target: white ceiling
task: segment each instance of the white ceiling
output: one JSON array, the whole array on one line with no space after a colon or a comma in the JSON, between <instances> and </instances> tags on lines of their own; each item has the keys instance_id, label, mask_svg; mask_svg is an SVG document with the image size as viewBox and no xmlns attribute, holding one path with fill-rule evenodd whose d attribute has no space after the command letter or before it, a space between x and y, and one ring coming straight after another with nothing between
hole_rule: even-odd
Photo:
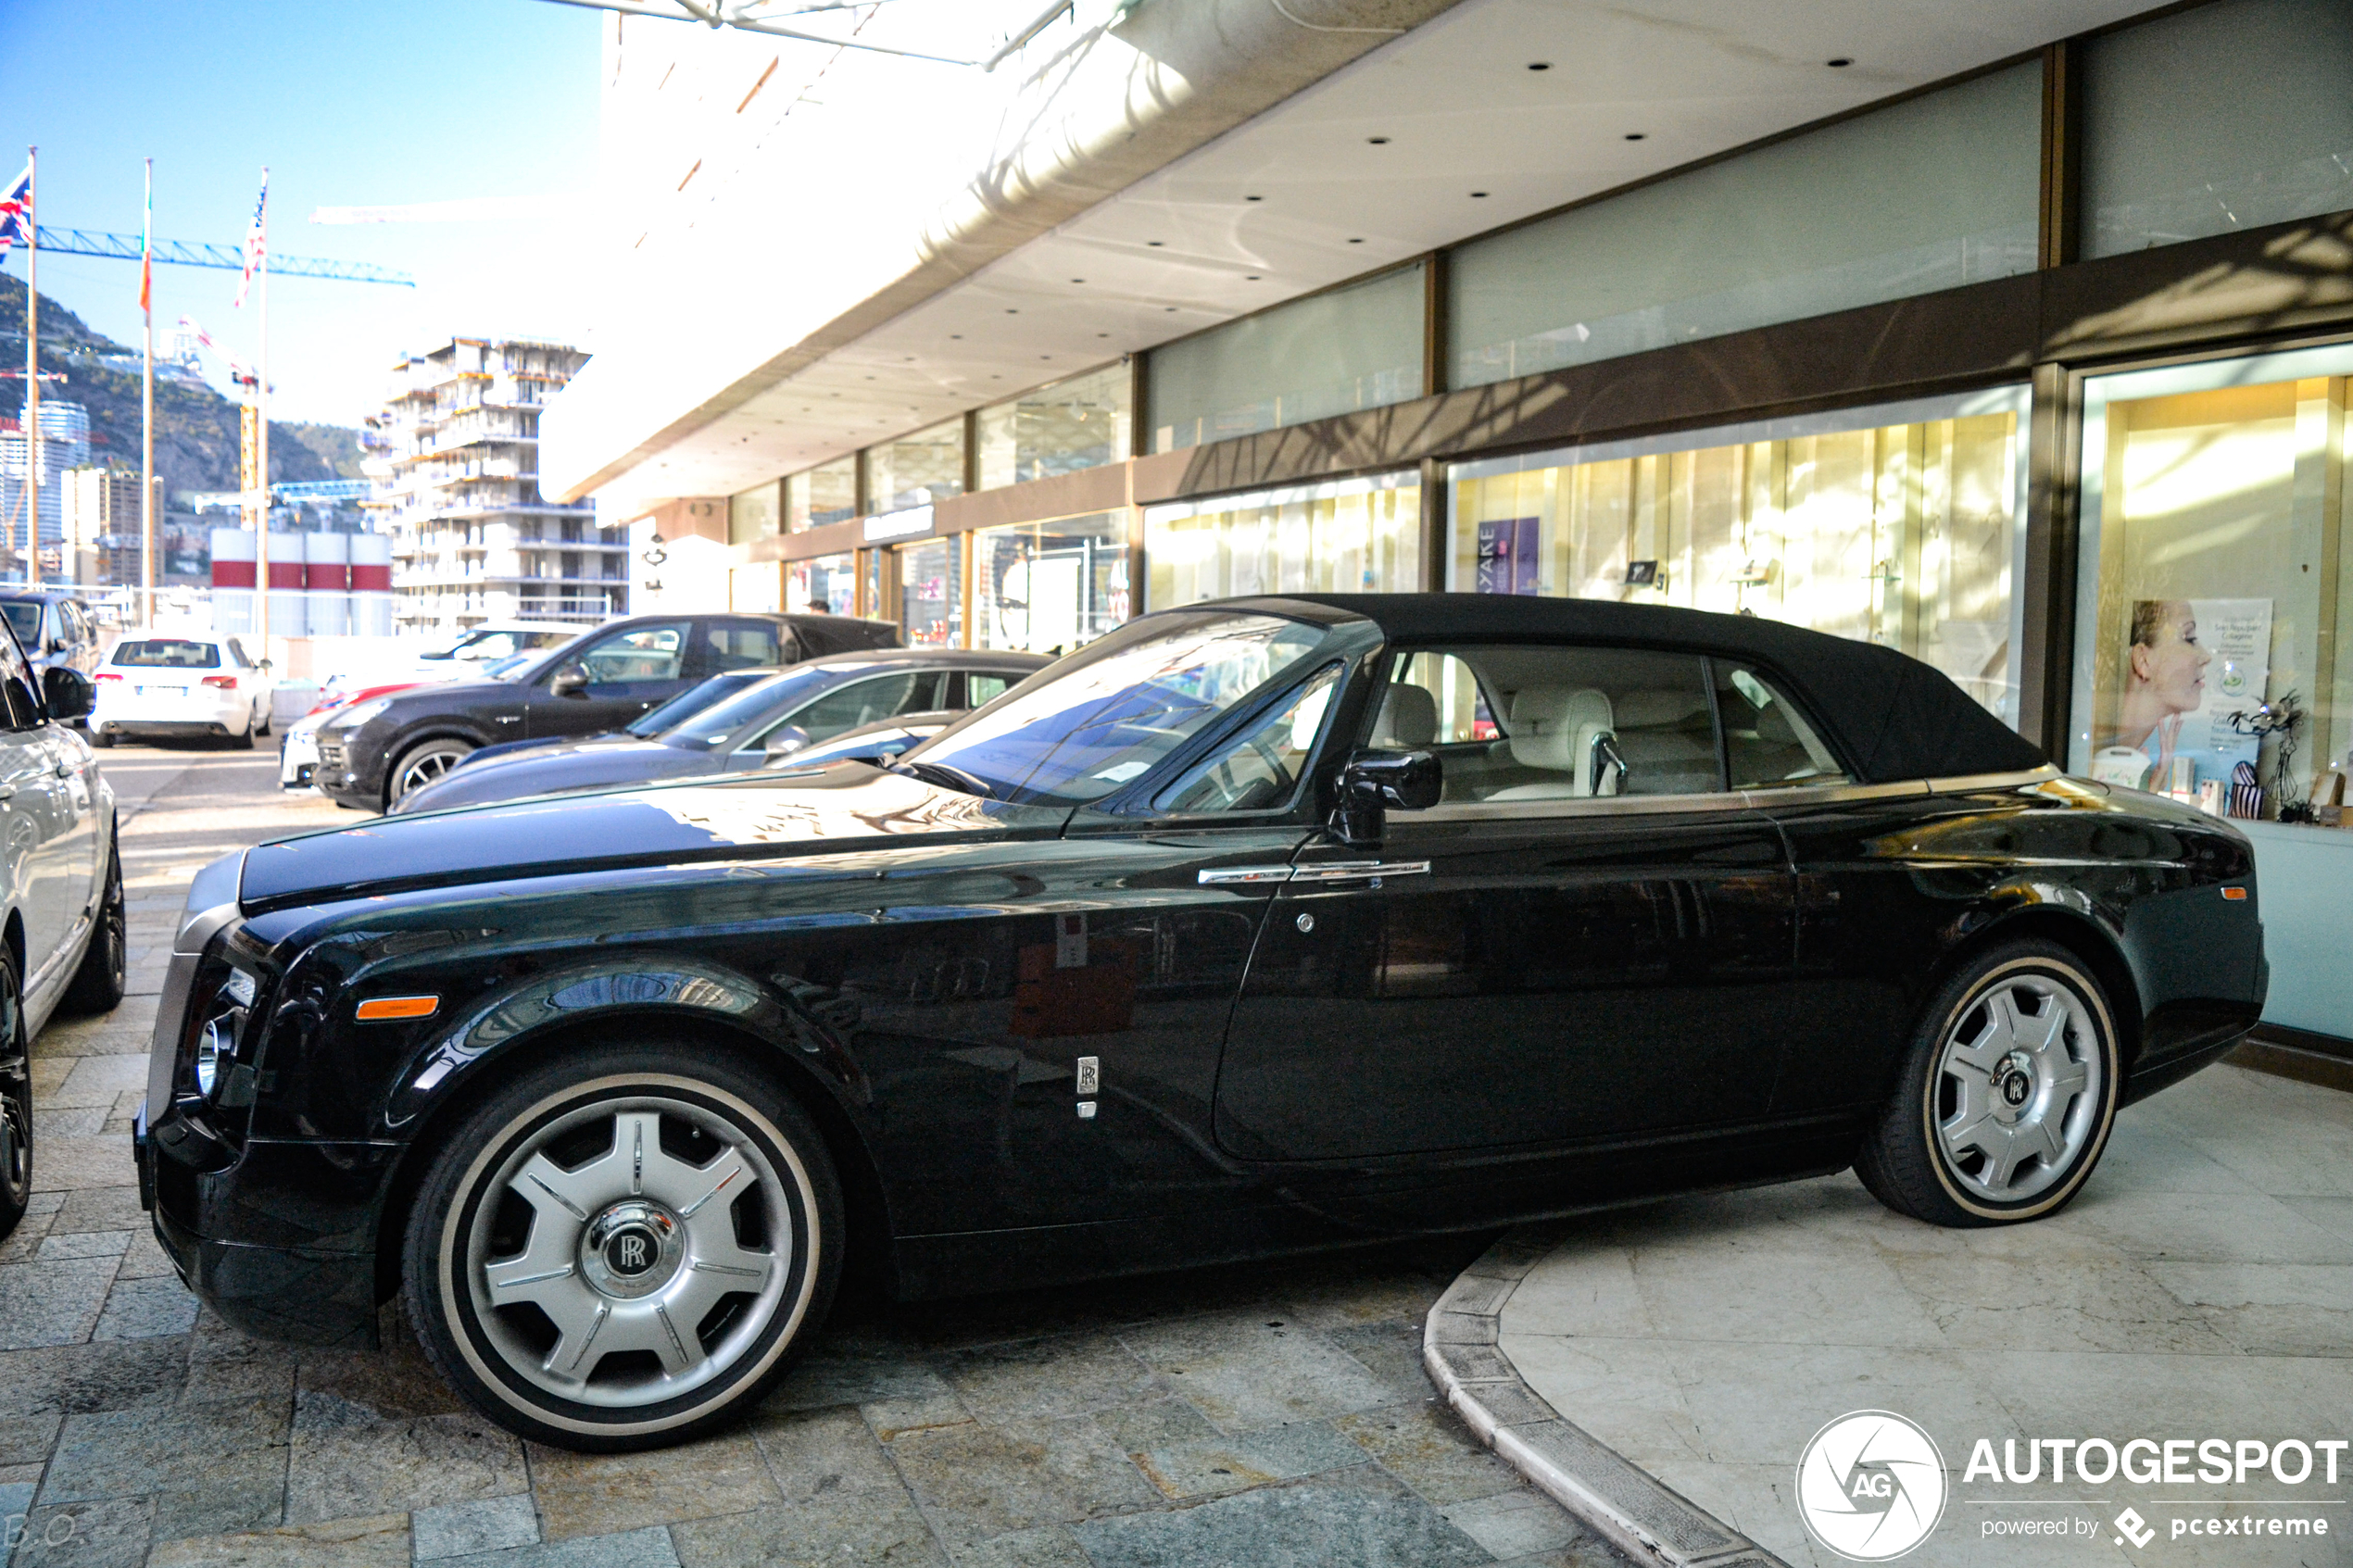
<instances>
[{"instance_id":1,"label":"white ceiling","mask_svg":"<svg viewBox=\"0 0 2353 1568\"><path fill-rule=\"evenodd\" d=\"M673 444L609 489L633 499L732 493L888 436L1598 192L2151 9L2147 0L1471 0L1141 182Z\"/></svg>"}]
</instances>

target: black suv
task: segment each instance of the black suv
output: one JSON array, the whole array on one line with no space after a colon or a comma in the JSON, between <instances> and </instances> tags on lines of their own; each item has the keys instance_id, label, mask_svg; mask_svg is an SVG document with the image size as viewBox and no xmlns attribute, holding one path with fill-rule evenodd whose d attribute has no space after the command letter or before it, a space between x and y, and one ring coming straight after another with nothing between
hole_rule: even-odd
<instances>
[{"instance_id":1,"label":"black suv","mask_svg":"<svg viewBox=\"0 0 2353 1568\"><path fill-rule=\"evenodd\" d=\"M430 684L354 705L321 725L314 784L346 808L381 810L482 746L518 739L587 735L621 728L658 704L724 671L795 662L826 654L900 646L900 629L891 623L827 615L733 614L725 615L650 615L616 621L589 632L502 678Z\"/></svg>"}]
</instances>

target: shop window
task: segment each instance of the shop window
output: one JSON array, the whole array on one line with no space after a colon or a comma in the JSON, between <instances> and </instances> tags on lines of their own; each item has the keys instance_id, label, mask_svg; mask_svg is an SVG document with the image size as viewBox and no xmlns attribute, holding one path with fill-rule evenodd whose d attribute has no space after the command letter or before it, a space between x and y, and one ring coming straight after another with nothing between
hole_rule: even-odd
<instances>
[{"instance_id":1,"label":"shop window","mask_svg":"<svg viewBox=\"0 0 2353 1568\"><path fill-rule=\"evenodd\" d=\"M2227 815L2302 821L2311 817L2316 780L2325 805L2336 805L2353 729L2343 696L2352 680L2353 565L2341 551L2347 376L2353 376L2353 348L2341 347L2099 378L2086 383L2082 521L2086 579L2080 602L2072 766L2106 782L2166 792Z\"/></svg>"},{"instance_id":2,"label":"shop window","mask_svg":"<svg viewBox=\"0 0 2353 1568\"><path fill-rule=\"evenodd\" d=\"M2036 263L2041 66L2030 63L1989 74L1457 247L1451 255L1449 315L1453 385L1477 385L2031 270Z\"/></svg>"},{"instance_id":3,"label":"shop window","mask_svg":"<svg viewBox=\"0 0 2353 1568\"><path fill-rule=\"evenodd\" d=\"M799 526L819 526L849 521L858 515L857 459L854 455L813 469L796 481L795 499L806 506L805 520Z\"/></svg>"},{"instance_id":4,"label":"shop window","mask_svg":"<svg viewBox=\"0 0 2353 1568\"><path fill-rule=\"evenodd\" d=\"M2016 722L2020 632L2015 587L2023 536L2024 495L2019 444L2023 392L2004 391L1455 466L1449 582L1457 591L1607 599L1761 616L1896 648L1938 667L1994 714Z\"/></svg>"},{"instance_id":5,"label":"shop window","mask_svg":"<svg viewBox=\"0 0 2353 1568\"><path fill-rule=\"evenodd\" d=\"M974 646L1038 652L1072 650L1126 621L1133 613L1126 513L1111 512L1069 519L977 531L970 534L974 558Z\"/></svg>"},{"instance_id":6,"label":"shop window","mask_svg":"<svg viewBox=\"0 0 2353 1568\"><path fill-rule=\"evenodd\" d=\"M789 563L786 579L786 610L792 612L825 612L847 615L853 612L856 585L853 553L813 558Z\"/></svg>"},{"instance_id":7,"label":"shop window","mask_svg":"<svg viewBox=\"0 0 2353 1568\"><path fill-rule=\"evenodd\" d=\"M1406 400L1421 395L1425 306L1423 267L1416 264L1358 283L1289 303L1151 351L1147 363L1147 402L1154 452L1164 452Z\"/></svg>"},{"instance_id":8,"label":"shop window","mask_svg":"<svg viewBox=\"0 0 2353 1568\"><path fill-rule=\"evenodd\" d=\"M933 504L963 493L964 458L963 420L960 418L875 445L867 454L871 511L884 513Z\"/></svg>"},{"instance_id":9,"label":"shop window","mask_svg":"<svg viewBox=\"0 0 2353 1568\"><path fill-rule=\"evenodd\" d=\"M2082 246L2086 257L2108 256L2353 207L2353 10L2337 0L2224 0L2090 40L2086 52Z\"/></svg>"},{"instance_id":10,"label":"shop window","mask_svg":"<svg viewBox=\"0 0 2353 1568\"><path fill-rule=\"evenodd\" d=\"M985 490L1101 466L1125 459L1130 454L1130 369L1123 362L1049 385L978 412L979 484Z\"/></svg>"},{"instance_id":11,"label":"shop window","mask_svg":"<svg viewBox=\"0 0 2353 1568\"><path fill-rule=\"evenodd\" d=\"M1156 610L1222 596L1293 592L1411 592L1423 586L1420 542L1421 486L1408 473L1150 508L1144 516L1148 607Z\"/></svg>"},{"instance_id":12,"label":"shop window","mask_svg":"<svg viewBox=\"0 0 2353 1568\"><path fill-rule=\"evenodd\" d=\"M963 536L952 535L899 548L900 579L900 620L908 647L960 647L964 646L963 622Z\"/></svg>"},{"instance_id":13,"label":"shop window","mask_svg":"<svg viewBox=\"0 0 2353 1568\"><path fill-rule=\"evenodd\" d=\"M781 483L770 482L730 497L728 504L728 541L732 546L748 544L757 539L777 535L781 529ZM568 522L566 530L566 538L575 537Z\"/></svg>"}]
</instances>

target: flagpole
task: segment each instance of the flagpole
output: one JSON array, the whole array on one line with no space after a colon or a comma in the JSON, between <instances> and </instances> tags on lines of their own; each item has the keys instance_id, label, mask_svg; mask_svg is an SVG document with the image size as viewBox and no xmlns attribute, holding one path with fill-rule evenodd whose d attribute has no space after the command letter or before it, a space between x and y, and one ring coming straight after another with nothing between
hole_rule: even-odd
<instances>
[{"instance_id":1,"label":"flagpole","mask_svg":"<svg viewBox=\"0 0 2353 1568\"><path fill-rule=\"evenodd\" d=\"M28 185L26 233L28 244L27 353L27 386L25 406L29 547L27 560L27 583L31 587L39 586L40 475L43 453L39 413L38 310L37 268L38 247L37 202L37 147L29 147L29 168L33 175ZM13 528L8 546L13 553Z\"/></svg>"},{"instance_id":2,"label":"flagpole","mask_svg":"<svg viewBox=\"0 0 2353 1568\"><path fill-rule=\"evenodd\" d=\"M142 624L152 630L154 624L156 579L155 559L156 537L153 421L154 410L154 332L151 288L152 240L152 157L145 160L145 173L141 289L144 326L142 480L142 578L144 608Z\"/></svg>"},{"instance_id":3,"label":"flagpole","mask_svg":"<svg viewBox=\"0 0 2353 1568\"><path fill-rule=\"evenodd\" d=\"M266 194L268 169L263 169L263 201L259 220L261 227L258 259L260 349L257 389L258 417L258 481L261 492L257 548L259 660L270 660L270 558L271 504L269 402L270 379L269 332L269 250L266 234Z\"/></svg>"}]
</instances>

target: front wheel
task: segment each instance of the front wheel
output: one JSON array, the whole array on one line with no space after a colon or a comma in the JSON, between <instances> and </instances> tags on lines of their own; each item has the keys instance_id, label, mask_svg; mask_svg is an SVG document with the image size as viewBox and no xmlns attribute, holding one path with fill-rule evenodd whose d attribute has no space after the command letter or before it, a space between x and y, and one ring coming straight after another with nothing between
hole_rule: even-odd
<instances>
[{"instance_id":1,"label":"front wheel","mask_svg":"<svg viewBox=\"0 0 2353 1568\"><path fill-rule=\"evenodd\" d=\"M392 769L387 806L398 801L413 791L437 780L478 748L472 743L457 737L436 737L419 744L400 757Z\"/></svg>"},{"instance_id":2,"label":"front wheel","mask_svg":"<svg viewBox=\"0 0 2353 1568\"><path fill-rule=\"evenodd\" d=\"M2116 1032L2104 988L2073 954L2053 943L2021 941L1982 954L1947 982L1924 1013L1894 1098L1864 1145L1855 1168L1868 1189L1895 1211L1944 1226L1975 1227L2030 1221L2055 1212L2080 1192L2101 1155L2112 1127L2122 1074Z\"/></svg>"},{"instance_id":3,"label":"front wheel","mask_svg":"<svg viewBox=\"0 0 2353 1568\"><path fill-rule=\"evenodd\" d=\"M107 1013L120 1004L125 991L127 960L127 922L126 901L118 845L111 847L102 896L85 953L64 998L66 1008L78 1014Z\"/></svg>"},{"instance_id":4,"label":"front wheel","mask_svg":"<svg viewBox=\"0 0 2353 1568\"><path fill-rule=\"evenodd\" d=\"M682 1043L571 1050L498 1091L459 1123L434 1158L409 1222L402 1274L407 1306L429 1357L454 1386L486 1416L522 1436L586 1451L625 1451L682 1442L749 1409L824 1317L840 1272L845 1223L839 1185L821 1137L795 1101L763 1078L696 1045Z\"/></svg>"}]
</instances>

